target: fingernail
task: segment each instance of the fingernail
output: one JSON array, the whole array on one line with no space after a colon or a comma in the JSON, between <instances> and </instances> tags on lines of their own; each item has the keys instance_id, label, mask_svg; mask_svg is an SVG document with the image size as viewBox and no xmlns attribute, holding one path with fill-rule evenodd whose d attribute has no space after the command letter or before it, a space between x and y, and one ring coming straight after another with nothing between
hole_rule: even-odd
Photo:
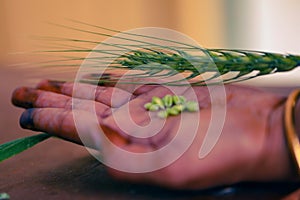
<instances>
[{"instance_id":1,"label":"fingernail","mask_svg":"<svg viewBox=\"0 0 300 200\"><path fill-rule=\"evenodd\" d=\"M12 102L15 106L19 106L25 108L30 108L34 106L34 102L35 102L38 96L35 90L35 89L24 87L20 87L22 88L18 88L13 92L12 97Z\"/></svg>"},{"instance_id":2,"label":"fingernail","mask_svg":"<svg viewBox=\"0 0 300 200\"><path fill-rule=\"evenodd\" d=\"M33 129L34 127L33 115L34 115L35 108L30 108L32 109L28 109L23 112L20 118L20 121L19 122L21 127L25 129Z\"/></svg>"},{"instance_id":3,"label":"fingernail","mask_svg":"<svg viewBox=\"0 0 300 200\"><path fill-rule=\"evenodd\" d=\"M104 80L102 79L106 80L110 79L111 75L110 73L101 73L103 74L99 73L100 74L94 73L90 73L92 74L88 74L83 77L86 78L95 79L99 79Z\"/></svg>"},{"instance_id":4,"label":"fingernail","mask_svg":"<svg viewBox=\"0 0 300 200\"><path fill-rule=\"evenodd\" d=\"M40 82L36 87L38 89L42 89L49 90L55 92L60 92L60 91L63 86L65 82L64 81L50 80L44 80Z\"/></svg>"},{"instance_id":5,"label":"fingernail","mask_svg":"<svg viewBox=\"0 0 300 200\"><path fill-rule=\"evenodd\" d=\"M64 81L50 80L48 82L50 86L58 90L60 90L63 86L65 83Z\"/></svg>"},{"instance_id":6,"label":"fingernail","mask_svg":"<svg viewBox=\"0 0 300 200\"><path fill-rule=\"evenodd\" d=\"M91 81L93 81L91 82L96 81L95 83L100 86L113 86L116 84L111 81L109 81L111 78L112 74L108 73L90 73L92 74L88 74L82 77L85 79L89 81L87 82Z\"/></svg>"}]
</instances>

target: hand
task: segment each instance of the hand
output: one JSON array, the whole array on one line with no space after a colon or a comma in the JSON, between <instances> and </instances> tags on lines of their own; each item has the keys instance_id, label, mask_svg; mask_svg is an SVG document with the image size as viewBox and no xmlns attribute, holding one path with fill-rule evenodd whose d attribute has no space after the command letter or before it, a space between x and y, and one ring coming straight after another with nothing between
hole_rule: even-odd
<instances>
[{"instance_id":1,"label":"hand","mask_svg":"<svg viewBox=\"0 0 300 200\"><path fill-rule=\"evenodd\" d=\"M130 114L134 122L142 126L149 124L149 113L142 107L145 103L150 101L153 96L162 97L171 92L162 86L142 86L131 94L129 85L121 88L104 86L97 86L95 101L89 94L92 85L80 84L73 95L73 83L66 83L54 81L43 81L35 88L22 87L15 90L12 97L12 102L16 105L27 109L21 116L20 123L23 128L46 132L77 143L81 144L73 118L72 112L82 112L85 117L92 110L90 102L94 103L99 122L108 138L114 143L125 150L139 153L153 151L162 147L170 142L178 130L178 122L188 123L199 115L200 119L200 125L193 143L183 155L172 164L156 171L145 173L128 173L109 168L109 172L116 178L139 182L151 183L173 188L188 189L195 189L230 184L242 181L267 181L287 178L291 175L287 151L284 141L282 127L282 116L284 99L273 94L247 87L226 85L227 111L225 123L220 138L210 153L204 159L199 159L198 154L211 119L211 103L207 87L199 87L185 88L175 87L171 88L189 99L189 91L193 90L197 95L200 108L200 113L183 113L182 120L179 115L167 118L165 125L159 133L151 137L142 139L131 136L125 132L135 131L133 127L126 127L126 131L115 122L114 114L125 119L128 118L126 110L128 104L130 108ZM76 110L71 109L72 96L83 100L76 106ZM119 158L121 162L126 162L126 158ZM189 128L183 131L189 132ZM148 133L152 132L150 128Z\"/></svg>"}]
</instances>

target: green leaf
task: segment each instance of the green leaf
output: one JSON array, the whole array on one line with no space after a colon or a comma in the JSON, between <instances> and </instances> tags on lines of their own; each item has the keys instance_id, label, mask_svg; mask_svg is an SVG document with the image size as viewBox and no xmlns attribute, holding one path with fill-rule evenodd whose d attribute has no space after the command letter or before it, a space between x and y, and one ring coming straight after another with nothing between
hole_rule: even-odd
<instances>
[{"instance_id":1,"label":"green leaf","mask_svg":"<svg viewBox=\"0 0 300 200\"><path fill-rule=\"evenodd\" d=\"M11 157L20 153L27 149L32 147L37 144L51 137L52 136L46 133L36 135L22 138L21 138L5 143L0 145L0 162Z\"/></svg>"},{"instance_id":2,"label":"green leaf","mask_svg":"<svg viewBox=\"0 0 300 200\"><path fill-rule=\"evenodd\" d=\"M10 196L6 193L0 193L0 200L9 200L10 198Z\"/></svg>"}]
</instances>

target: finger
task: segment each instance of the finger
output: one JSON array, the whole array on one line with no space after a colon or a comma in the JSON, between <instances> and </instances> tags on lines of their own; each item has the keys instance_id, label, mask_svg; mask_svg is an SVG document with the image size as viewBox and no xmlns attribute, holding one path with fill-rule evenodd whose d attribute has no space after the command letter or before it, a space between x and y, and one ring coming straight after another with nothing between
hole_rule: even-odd
<instances>
[{"instance_id":1,"label":"finger","mask_svg":"<svg viewBox=\"0 0 300 200\"><path fill-rule=\"evenodd\" d=\"M20 124L22 128L31 130L38 131L46 132L76 143L82 144L75 127L73 118L71 110L67 110L59 108L32 108L24 111L20 118Z\"/></svg>"},{"instance_id":2,"label":"finger","mask_svg":"<svg viewBox=\"0 0 300 200\"><path fill-rule=\"evenodd\" d=\"M77 98L90 100L94 100L112 107L119 107L127 102L135 96L124 90L118 88L99 86L81 83L76 83L57 81L47 80L43 80L37 85L37 89L39 89L59 93Z\"/></svg>"},{"instance_id":3,"label":"finger","mask_svg":"<svg viewBox=\"0 0 300 200\"><path fill-rule=\"evenodd\" d=\"M129 78L125 76L124 77L122 73L105 73L104 75L102 74L100 78L98 74L90 74L85 77L88 80L95 80L99 82L99 85L107 87L113 87L121 89L135 95L139 95L157 87L161 85L160 84L164 82L163 80L158 78L154 79L147 78L147 82L145 82L145 78L138 78L133 76ZM150 84L146 84L150 82L152 83Z\"/></svg>"},{"instance_id":4,"label":"finger","mask_svg":"<svg viewBox=\"0 0 300 200\"><path fill-rule=\"evenodd\" d=\"M107 105L97 102L89 100L74 99L68 96L52 92L25 87L20 87L22 88L17 88L14 92L12 96L12 103L17 106L25 108L34 108L32 107L41 108L63 108L69 110L73 109L84 110L90 112L94 112L100 117L104 117L110 114L110 109Z\"/></svg>"},{"instance_id":5,"label":"finger","mask_svg":"<svg viewBox=\"0 0 300 200\"><path fill-rule=\"evenodd\" d=\"M32 108L24 111L20 119L20 124L22 128L38 131L46 132L73 142L80 144L83 144L78 134L77 128L75 128L79 125L75 123L74 118L74 112L77 117L80 116L80 119L78 119L83 126L87 130L80 130L83 132L89 133L89 127L90 129L89 123L93 120L93 116L88 112L81 110L67 110L59 108ZM105 133L109 139L117 145L121 146L128 142L123 138L119 135L113 132L109 132L105 131ZM95 147L94 145L89 147ZM80 135L84 138L85 136ZM97 119L100 121L102 119Z\"/></svg>"},{"instance_id":6,"label":"finger","mask_svg":"<svg viewBox=\"0 0 300 200\"><path fill-rule=\"evenodd\" d=\"M15 106L24 107L22 108L43 107L53 107L62 108L66 107L67 108L71 106L71 98L64 95L59 94L51 92L47 92L27 87L21 87L16 89L15 89L12 95L12 102Z\"/></svg>"}]
</instances>

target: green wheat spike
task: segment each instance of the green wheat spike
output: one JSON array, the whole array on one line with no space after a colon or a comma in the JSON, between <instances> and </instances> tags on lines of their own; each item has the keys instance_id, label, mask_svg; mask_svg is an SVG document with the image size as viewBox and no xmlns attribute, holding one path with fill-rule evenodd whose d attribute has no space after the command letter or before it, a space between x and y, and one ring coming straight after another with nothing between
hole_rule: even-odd
<instances>
[{"instance_id":1,"label":"green wheat spike","mask_svg":"<svg viewBox=\"0 0 300 200\"><path fill-rule=\"evenodd\" d=\"M126 44L122 43L116 44L101 43L102 45L111 46L114 50L89 50L95 53L100 53L117 58L109 65L108 70L118 70L122 69L129 70L133 72L138 71L122 78L123 83L134 84L136 83L130 80L134 77L143 79L144 83L151 84L150 80L158 77L162 79L174 77L180 73L189 74L184 78L193 85L203 85L221 83L230 83L249 79L273 73L289 71L300 65L300 56L296 55L244 50L224 49L206 49L172 40L145 35L123 32L74 20L69 20L75 23L93 28L99 29L102 31L92 31L87 28L82 29L63 25L56 25L60 27L94 35L113 37L121 41L126 41ZM90 43L90 40L82 39L73 39L57 38L57 40L66 41L70 41L82 44ZM50 52L69 53L83 51L81 48L68 50L53 50ZM97 84L98 76L86 76L84 81ZM116 82L120 77L112 73L111 77L100 82ZM183 79L173 80L165 82L163 84L176 85L181 85ZM207 72L216 73L208 78L200 77ZM161 41L166 41L174 45L168 46L160 45ZM97 62L101 63L101 57L98 57L93 64L97 68ZM152 43L145 41L146 38L155 39ZM99 64L99 71L104 66ZM116 37L114 33L122 33ZM195 56L195 52L201 55ZM234 73L234 75L226 76L226 75ZM140 80L137 84L141 84ZM111 34L106 32L112 32Z\"/></svg>"},{"instance_id":2,"label":"green wheat spike","mask_svg":"<svg viewBox=\"0 0 300 200\"><path fill-rule=\"evenodd\" d=\"M218 72L218 76L213 77L216 78L230 72L239 72L233 77L223 80L225 84L233 81L244 80L239 78L256 71L256 74L245 78L247 79L272 73L289 71L300 65L300 56L292 55L288 54L288 55L264 52L240 50L214 49L206 49L205 51L213 61L213 64L204 60L194 58L185 52L185 56L183 57L178 54L172 53L167 53L163 51L156 50L156 52L144 50L136 50L131 53L120 56L120 58L115 60L115 64L118 64L125 69L131 70L131 69L144 71L148 73L144 78L152 78L151 74L159 66L155 66L151 63L156 63L161 64L160 67L164 70L174 71L178 73L185 72L190 72L190 76L186 77L187 80L197 77L206 72ZM206 80L202 80L199 82L191 82L195 85L204 85ZM191 63L190 58L196 61ZM143 67L148 64L151 67ZM176 73L172 74L176 76Z\"/></svg>"}]
</instances>

